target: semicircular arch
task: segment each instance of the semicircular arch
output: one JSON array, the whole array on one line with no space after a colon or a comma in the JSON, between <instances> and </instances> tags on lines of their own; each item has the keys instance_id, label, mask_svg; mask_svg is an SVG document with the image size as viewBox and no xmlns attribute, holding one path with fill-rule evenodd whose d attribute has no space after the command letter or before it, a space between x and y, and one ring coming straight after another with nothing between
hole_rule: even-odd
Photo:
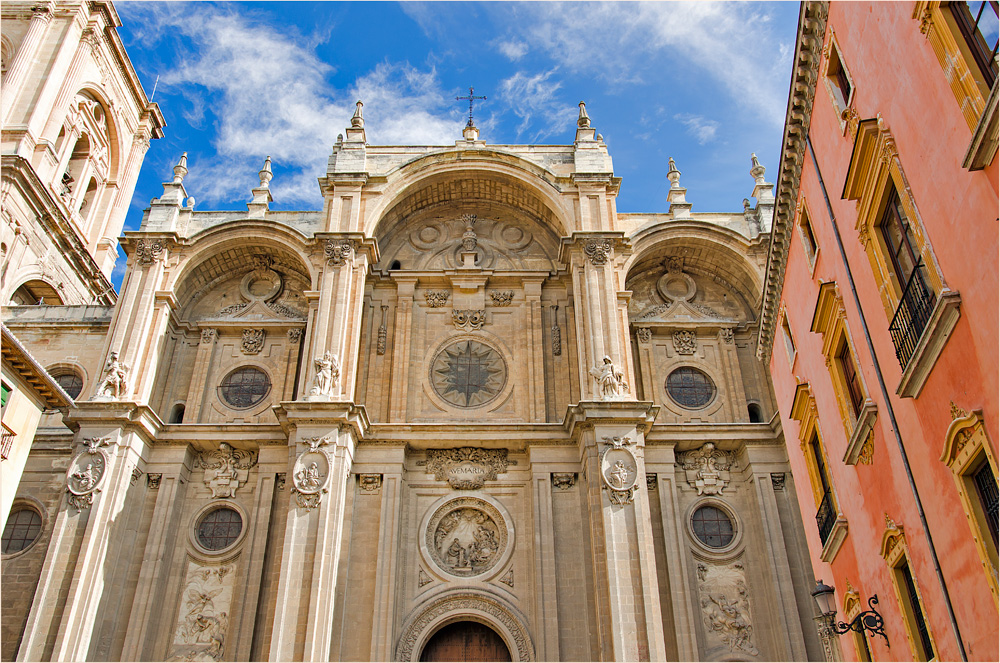
<instances>
[{"instance_id":1,"label":"semicircular arch","mask_svg":"<svg viewBox=\"0 0 1000 663\"><path fill-rule=\"evenodd\" d=\"M122 142L122 136L114 115L111 111L111 105L109 96L98 83L86 82L80 86L74 98L74 104L81 95L88 97L102 107L103 117L98 121L102 122L107 132L108 149L107 180L114 181L118 178L121 161L121 156L125 147Z\"/></svg>"}]
</instances>

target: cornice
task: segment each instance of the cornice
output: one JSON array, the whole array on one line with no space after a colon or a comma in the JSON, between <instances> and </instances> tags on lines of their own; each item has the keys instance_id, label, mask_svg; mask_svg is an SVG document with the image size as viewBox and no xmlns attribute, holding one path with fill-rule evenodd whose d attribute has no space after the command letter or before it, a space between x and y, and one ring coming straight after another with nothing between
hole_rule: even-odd
<instances>
[{"instance_id":1,"label":"cornice","mask_svg":"<svg viewBox=\"0 0 1000 663\"><path fill-rule=\"evenodd\" d=\"M817 82L829 8L829 2L803 2L800 8L797 36L781 152L781 161L777 185L775 212L766 266L761 308L761 322L756 354L765 363L769 360L778 307L781 296L794 216Z\"/></svg>"}]
</instances>

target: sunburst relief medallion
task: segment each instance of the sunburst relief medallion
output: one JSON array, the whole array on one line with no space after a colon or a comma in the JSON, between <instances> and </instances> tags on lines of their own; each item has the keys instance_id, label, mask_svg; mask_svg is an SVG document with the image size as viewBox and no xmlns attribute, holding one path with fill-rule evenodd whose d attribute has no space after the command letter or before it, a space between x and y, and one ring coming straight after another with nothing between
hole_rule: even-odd
<instances>
[{"instance_id":1,"label":"sunburst relief medallion","mask_svg":"<svg viewBox=\"0 0 1000 663\"><path fill-rule=\"evenodd\" d=\"M464 408L473 408L487 404L498 396L506 384L507 372L506 364L499 352L489 345L473 340L464 340L449 345L436 355L431 365L430 378L432 386L442 399L453 406Z\"/></svg>"}]
</instances>

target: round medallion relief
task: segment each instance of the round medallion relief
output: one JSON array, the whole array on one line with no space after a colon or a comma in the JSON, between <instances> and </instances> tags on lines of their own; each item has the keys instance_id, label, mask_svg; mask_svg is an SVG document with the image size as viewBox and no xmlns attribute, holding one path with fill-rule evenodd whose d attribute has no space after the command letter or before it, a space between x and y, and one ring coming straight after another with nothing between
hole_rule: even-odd
<instances>
[{"instance_id":1,"label":"round medallion relief","mask_svg":"<svg viewBox=\"0 0 1000 663\"><path fill-rule=\"evenodd\" d=\"M479 576L490 571L505 557L512 534L511 528L495 506L479 498L465 497L449 501L437 508L430 517L425 532L425 549L437 567L449 575L461 577Z\"/></svg>"},{"instance_id":2,"label":"round medallion relief","mask_svg":"<svg viewBox=\"0 0 1000 663\"><path fill-rule=\"evenodd\" d=\"M438 396L451 405L462 408L475 408L491 402L502 392L507 380L507 366L501 354L491 346L475 340L465 339L445 347L434 357L430 367L430 382Z\"/></svg>"}]
</instances>

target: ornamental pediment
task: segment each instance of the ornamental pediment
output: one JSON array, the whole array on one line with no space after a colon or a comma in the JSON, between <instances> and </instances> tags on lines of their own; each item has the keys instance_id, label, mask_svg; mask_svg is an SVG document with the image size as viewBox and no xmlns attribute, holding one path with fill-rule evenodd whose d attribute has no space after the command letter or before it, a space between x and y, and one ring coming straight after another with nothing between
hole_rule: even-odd
<instances>
[{"instance_id":1,"label":"ornamental pediment","mask_svg":"<svg viewBox=\"0 0 1000 663\"><path fill-rule=\"evenodd\" d=\"M637 314L630 316L629 321L643 324L656 323L686 324L709 323L716 325L723 323L729 323L736 324L736 320L717 311L710 306L681 300L668 304L660 304L647 307Z\"/></svg>"}]
</instances>

